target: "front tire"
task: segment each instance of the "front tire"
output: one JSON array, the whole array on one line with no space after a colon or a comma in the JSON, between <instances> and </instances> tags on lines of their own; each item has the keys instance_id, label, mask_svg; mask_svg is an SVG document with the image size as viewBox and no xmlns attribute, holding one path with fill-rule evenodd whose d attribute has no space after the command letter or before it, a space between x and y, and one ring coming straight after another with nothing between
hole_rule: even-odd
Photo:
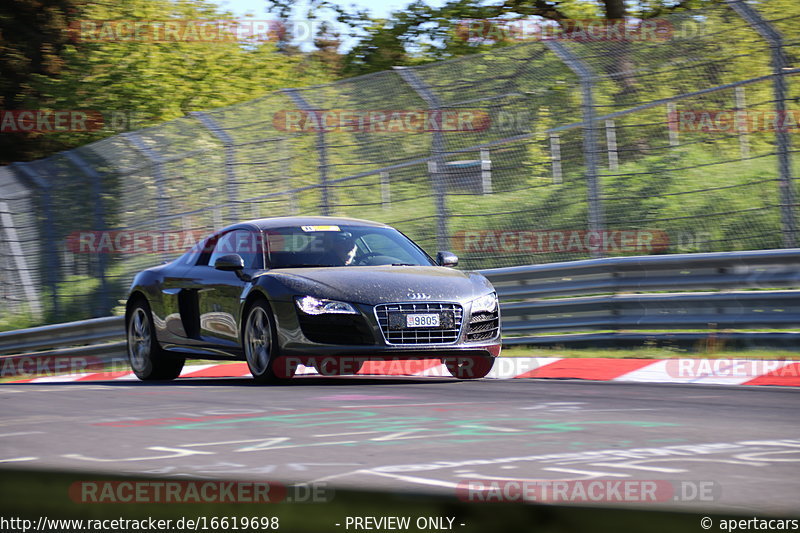
<instances>
[{"instance_id":1,"label":"front tire","mask_svg":"<svg viewBox=\"0 0 800 533\"><path fill-rule=\"evenodd\" d=\"M179 376L185 363L185 358L170 354L163 350L156 339L151 310L146 300L140 298L134 304L126 317L126 333L128 358L132 369L137 378L143 381L160 380L173 380Z\"/></svg>"},{"instance_id":2,"label":"front tire","mask_svg":"<svg viewBox=\"0 0 800 533\"><path fill-rule=\"evenodd\" d=\"M495 359L491 357L453 357L445 360L444 362L448 370L452 376L458 379L479 379L485 377L490 372L493 367Z\"/></svg>"},{"instance_id":3,"label":"front tire","mask_svg":"<svg viewBox=\"0 0 800 533\"><path fill-rule=\"evenodd\" d=\"M266 301L262 300L256 302L249 308L246 319L242 339L243 349L248 367L255 381L262 383L267 383L290 379L294 375L296 368L279 357L274 323L272 314Z\"/></svg>"}]
</instances>

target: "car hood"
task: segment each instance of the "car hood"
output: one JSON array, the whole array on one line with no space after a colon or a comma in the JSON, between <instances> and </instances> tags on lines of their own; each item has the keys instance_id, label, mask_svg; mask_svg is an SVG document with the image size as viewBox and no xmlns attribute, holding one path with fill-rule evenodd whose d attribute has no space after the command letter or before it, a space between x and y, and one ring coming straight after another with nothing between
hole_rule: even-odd
<instances>
[{"instance_id":1,"label":"car hood","mask_svg":"<svg viewBox=\"0 0 800 533\"><path fill-rule=\"evenodd\" d=\"M358 266L352 267L277 269L268 273L297 294L308 294L315 296L368 304L415 301L455 301L464 302L492 291L491 284L482 275L472 272L463 272L449 268L432 266ZM429 298L413 297L418 293L429 296Z\"/></svg>"}]
</instances>

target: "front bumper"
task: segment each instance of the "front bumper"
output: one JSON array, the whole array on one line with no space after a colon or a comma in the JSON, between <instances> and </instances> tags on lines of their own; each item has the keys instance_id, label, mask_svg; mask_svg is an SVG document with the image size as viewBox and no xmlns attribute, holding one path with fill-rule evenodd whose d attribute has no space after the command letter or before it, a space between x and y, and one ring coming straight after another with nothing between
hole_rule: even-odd
<instances>
[{"instance_id":1,"label":"front bumper","mask_svg":"<svg viewBox=\"0 0 800 533\"><path fill-rule=\"evenodd\" d=\"M460 305L463 309L463 316L458 334L453 342L425 344L390 344L381 328L373 305L354 304L360 315L318 315L311 320L297 309L293 301L279 303L275 305L280 353L285 356L317 358L323 356L338 358L348 357L359 359L441 359L451 357L497 357L501 349L499 326L499 313L497 319L497 334L489 338L474 340L475 336L470 333L471 308L469 302L448 302ZM331 328L323 327L326 319L330 319ZM334 342L320 342L330 338Z\"/></svg>"}]
</instances>

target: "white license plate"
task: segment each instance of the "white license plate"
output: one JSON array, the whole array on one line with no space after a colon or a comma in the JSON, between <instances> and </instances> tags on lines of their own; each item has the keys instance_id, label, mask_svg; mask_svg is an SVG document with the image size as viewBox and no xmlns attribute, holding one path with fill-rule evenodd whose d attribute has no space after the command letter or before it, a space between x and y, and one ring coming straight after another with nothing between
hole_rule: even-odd
<instances>
[{"instance_id":1,"label":"white license plate","mask_svg":"<svg viewBox=\"0 0 800 533\"><path fill-rule=\"evenodd\" d=\"M406 325L408 328L425 327L439 327L440 323L440 318L439 314L408 314L406 317Z\"/></svg>"}]
</instances>

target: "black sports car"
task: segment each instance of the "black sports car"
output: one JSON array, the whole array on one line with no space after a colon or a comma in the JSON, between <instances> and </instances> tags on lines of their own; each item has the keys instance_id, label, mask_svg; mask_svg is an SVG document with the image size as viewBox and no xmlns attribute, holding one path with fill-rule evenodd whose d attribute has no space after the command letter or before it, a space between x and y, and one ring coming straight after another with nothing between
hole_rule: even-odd
<instances>
[{"instance_id":1,"label":"black sports car","mask_svg":"<svg viewBox=\"0 0 800 533\"><path fill-rule=\"evenodd\" d=\"M174 379L180 374L186 358L246 360L253 377L260 382L292 378L299 365L312 366L322 375L357 373L366 359L441 359L453 376L460 378L484 378L500 351L500 320L497 296L490 282L480 274L452 269L459 261L453 253L439 252L435 261L402 233L384 224L348 218L316 217L289 217L254 220L233 225L212 234L176 260L141 272L134 278L126 306L127 351L132 369L141 380Z\"/></svg>"}]
</instances>

